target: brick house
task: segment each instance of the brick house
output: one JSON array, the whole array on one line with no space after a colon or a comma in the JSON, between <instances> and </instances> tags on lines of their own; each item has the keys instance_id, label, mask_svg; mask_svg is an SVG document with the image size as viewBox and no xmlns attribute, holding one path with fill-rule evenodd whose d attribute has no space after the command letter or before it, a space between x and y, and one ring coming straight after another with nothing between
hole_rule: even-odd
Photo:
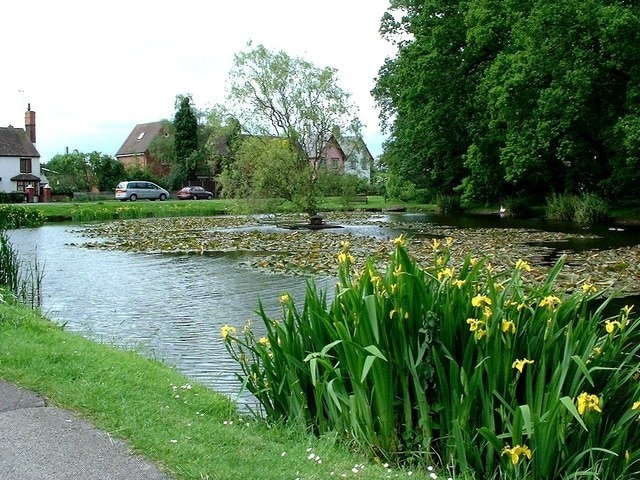
<instances>
[{"instance_id":1,"label":"brick house","mask_svg":"<svg viewBox=\"0 0 640 480\"><path fill-rule=\"evenodd\" d=\"M160 135L166 135L163 121L145 123L136 125L117 152L115 156L125 167L138 166L145 169L148 169L156 175L160 177L166 176L170 169L150 153L150 147L153 140Z\"/></svg>"}]
</instances>

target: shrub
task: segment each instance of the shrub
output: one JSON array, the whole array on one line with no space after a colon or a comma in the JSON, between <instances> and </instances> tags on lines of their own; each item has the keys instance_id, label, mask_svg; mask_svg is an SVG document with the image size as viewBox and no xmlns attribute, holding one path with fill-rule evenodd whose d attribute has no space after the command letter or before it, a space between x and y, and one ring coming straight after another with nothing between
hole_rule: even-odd
<instances>
[{"instance_id":1,"label":"shrub","mask_svg":"<svg viewBox=\"0 0 640 480\"><path fill-rule=\"evenodd\" d=\"M332 303L310 281L301 311L288 294L282 295L283 315L278 321L267 316L261 305L258 312L267 335L257 340L249 324L238 335L235 327L223 327L224 345L242 369L241 380L262 404L268 419L295 421L320 433L334 431L368 449L373 455L399 459L418 458L482 478L503 474L508 478L558 479L580 472L603 479L636 478L640 472L640 387L639 376L640 319L629 316L634 307L626 306L614 317L603 318L604 305L592 312L587 306L599 295L589 283L569 295L554 289L554 282L562 267L562 259L541 281L526 262L519 260L512 271L496 274L490 265L467 257L458 268L451 265L448 248L433 240L433 264L423 269L410 258L400 237L384 271L377 270L373 258L360 273L354 271L348 242L339 255L339 282Z\"/></svg>"},{"instance_id":2,"label":"shrub","mask_svg":"<svg viewBox=\"0 0 640 480\"><path fill-rule=\"evenodd\" d=\"M528 200L524 198L512 198L507 198L504 204L505 212L506 216L520 218L527 218L532 216L533 212L531 208Z\"/></svg>"},{"instance_id":3,"label":"shrub","mask_svg":"<svg viewBox=\"0 0 640 480\"><path fill-rule=\"evenodd\" d=\"M458 195L438 195L436 198L436 205L439 212L445 214L451 214L463 212L462 211L461 197Z\"/></svg>"},{"instance_id":4,"label":"shrub","mask_svg":"<svg viewBox=\"0 0 640 480\"><path fill-rule=\"evenodd\" d=\"M0 205L5 203L9 204L24 203L25 201L25 192L0 192Z\"/></svg>"}]
</instances>

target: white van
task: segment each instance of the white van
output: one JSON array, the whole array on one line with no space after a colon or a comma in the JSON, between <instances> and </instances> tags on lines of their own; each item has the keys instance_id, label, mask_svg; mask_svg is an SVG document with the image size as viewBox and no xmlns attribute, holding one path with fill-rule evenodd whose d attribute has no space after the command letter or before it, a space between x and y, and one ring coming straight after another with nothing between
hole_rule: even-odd
<instances>
[{"instance_id":1,"label":"white van","mask_svg":"<svg viewBox=\"0 0 640 480\"><path fill-rule=\"evenodd\" d=\"M145 181L125 181L118 184L115 190L115 198L122 201L135 201L138 199L147 199L154 201L157 199L163 201L170 197L169 192L161 187L151 182Z\"/></svg>"}]
</instances>

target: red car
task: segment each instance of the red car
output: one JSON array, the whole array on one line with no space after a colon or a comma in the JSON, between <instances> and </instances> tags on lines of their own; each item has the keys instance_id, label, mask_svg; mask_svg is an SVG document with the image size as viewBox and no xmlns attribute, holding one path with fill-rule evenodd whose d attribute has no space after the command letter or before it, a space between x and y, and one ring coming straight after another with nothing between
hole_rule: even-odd
<instances>
[{"instance_id":1,"label":"red car","mask_svg":"<svg viewBox=\"0 0 640 480\"><path fill-rule=\"evenodd\" d=\"M203 187L197 186L183 187L181 190L177 192L177 198L182 200L191 199L195 200L202 199L213 199L213 193L204 189Z\"/></svg>"}]
</instances>

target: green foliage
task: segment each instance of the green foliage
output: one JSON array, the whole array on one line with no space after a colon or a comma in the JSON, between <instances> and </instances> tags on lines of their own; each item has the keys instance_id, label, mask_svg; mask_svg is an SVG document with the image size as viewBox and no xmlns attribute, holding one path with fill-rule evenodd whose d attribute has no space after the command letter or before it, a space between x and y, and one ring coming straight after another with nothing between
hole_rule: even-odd
<instances>
[{"instance_id":1,"label":"green foliage","mask_svg":"<svg viewBox=\"0 0 640 480\"><path fill-rule=\"evenodd\" d=\"M584 225L594 225L605 224L609 219L609 205L600 197L593 194L586 194L581 197L576 209L574 218L575 222Z\"/></svg>"},{"instance_id":2,"label":"green foliage","mask_svg":"<svg viewBox=\"0 0 640 480\"><path fill-rule=\"evenodd\" d=\"M533 215L533 211L531 207L531 202L529 198L523 197L510 197L505 200L504 205L505 210L504 214L509 217L524 218L530 217Z\"/></svg>"},{"instance_id":3,"label":"green foliage","mask_svg":"<svg viewBox=\"0 0 640 480\"><path fill-rule=\"evenodd\" d=\"M640 186L638 116L640 105L640 6L633 2L610 2L602 0L523 1L490 2L483 0L445 2L441 0L422 2L399 0L391 3L390 12L383 17L381 33L398 44L398 54L388 59L379 72L373 95L381 108L383 123L390 133L384 156L391 173L436 193L462 192L465 201L479 200L489 202L522 193L533 194L594 192L612 199L634 195Z\"/></svg>"},{"instance_id":4,"label":"green foliage","mask_svg":"<svg viewBox=\"0 0 640 480\"><path fill-rule=\"evenodd\" d=\"M17 254L10 243L4 230L0 229L0 301L2 301L1 289L7 290L16 295L19 289L20 269Z\"/></svg>"},{"instance_id":5,"label":"green foliage","mask_svg":"<svg viewBox=\"0 0 640 480\"><path fill-rule=\"evenodd\" d=\"M34 227L41 226L45 220L45 214L40 210L35 208L11 205L0 205L0 231L7 229L13 229L25 227Z\"/></svg>"},{"instance_id":6,"label":"green foliage","mask_svg":"<svg viewBox=\"0 0 640 480\"><path fill-rule=\"evenodd\" d=\"M76 150L70 153L56 155L47 163L43 167L47 168L46 173L53 192L57 194L68 194L77 191L89 191L94 183L95 177L92 168L88 161L88 154L82 153Z\"/></svg>"},{"instance_id":7,"label":"green foliage","mask_svg":"<svg viewBox=\"0 0 640 480\"><path fill-rule=\"evenodd\" d=\"M461 200L461 197L458 195L438 195L436 198L436 205L440 213L448 214L459 213L463 211Z\"/></svg>"},{"instance_id":8,"label":"green foliage","mask_svg":"<svg viewBox=\"0 0 640 480\"><path fill-rule=\"evenodd\" d=\"M583 225L594 225L606 223L609 219L609 208L607 203L599 196L592 194L585 194L580 196L570 195L562 195L552 194L547 200L545 211L545 217L552 220L574 222Z\"/></svg>"},{"instance_id":9,"label":"green foliage","mask_svg":"<svg viewBox=\"0 0 640 480\"><path fill-rule=\"evenodd\" d=\"M42 270L36 258L32 263L24 261L19 258L19 252L13 248L4 230L0 228L0 303L6 302L3 293L8 291L12 299L16 299L24 304L34 308L41 307Z\"/></svg>"},{"instance_id":10,"label":"green foliage","mask_svg":"<svg viewBox=\"0 0 640 480\"><path fill-rule=\"evenodd\" d=\"M126 176L124 166L121 162L107 155L101 154L97 152L93 152L87 155L87 160L92 169L96 182L96 186L100 192L113 191L120 181L126 180Z\"/></svg>"},{"instance_id":11,"label":"green foliage","mask_svg":"<svg viewBox=\"0 0 640 480\"><path fill-rule=\"evenodd\" d=\"M9 204L24 203L25 199L25 192L0 192L0 204Z\"/></svg>"},{"instance_id":12,"label":"green foliage","mask_svg":"<svg viewBox=\"0 0 640 480\"><path fill-rule=\"evenodd\" d=\"M640 473L640 385L639 381L640 318L631 318L632 306L626 306L611 318L602 315L607 302L595 309L590 306L600 295L588 282L569 295L555 290L554 283L564 264L560 261L542 278L520 259L511 271L496 273L490 264L467 257L459 266L452 265L448 247L433 240L433 265L421 268L408 256L401 236L384 270L378 270L373 258L361 272L354 272L347 242L338 256L340 271L334 299L328 304L326 296L310 283L301 309L287 293L282 296L282 318L271 319L260 306L258 311L267 335L257 340L249 323L241 332L227 325L221 330L227 349L243 370L240 376L248 389L259 399L269 419L285 419L320 432L335 431L379 456L449 464L460 474L487 477L551 479L570 478L578 472L603 479L633 479Z\"/></svg>"},{"instance_id":13,"label":"green foliage","mask_svg":"<svg viewBox=\"0 0 640 480\"><path fill-rule=\"evenodd\" d=\"M223 196L230 198L277 199L294 203L301 211L314 212L317 206L319 192L315 181L311 164L307 161L301 161L297 153L286 139L269 137L247 137L238 148L235 161L232 166L225 167L219 179L222 186Z\"/></svg>"},{"instance_id":14,"label":"green foliage","mask_svg":"<svg viewBox=\"0 0 640 480\"><path fill-rule=\"evenodd\" d=\"M198 136L198 123L196 115L191 106L192 100L190 96L180 96L176 99L177 109L174 120L175 132L174 146L176 162L176 167L179 167L185 180L193 178L197 168Z\"/></svg>"}]
</instances>

